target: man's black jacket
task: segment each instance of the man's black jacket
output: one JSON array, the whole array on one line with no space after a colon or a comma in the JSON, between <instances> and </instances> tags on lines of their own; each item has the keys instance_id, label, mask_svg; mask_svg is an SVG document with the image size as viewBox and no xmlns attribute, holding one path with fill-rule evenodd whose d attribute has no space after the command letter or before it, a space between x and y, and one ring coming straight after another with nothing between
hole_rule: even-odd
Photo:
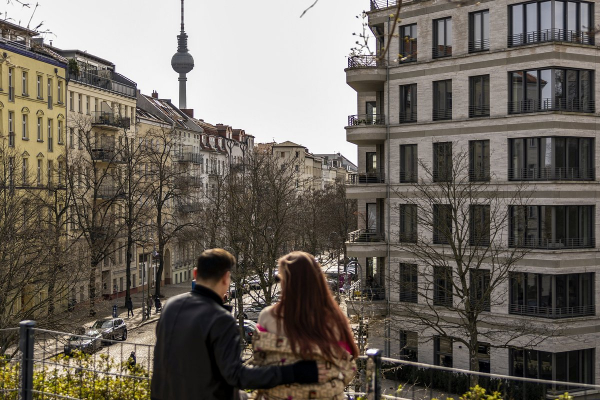
<instances>
[{"instance_id":1,"label":"man's black jacket","mask_svg":"<svg viewBox=\"0 0 600 400\"><path fill-rule=\"evenodd\" d=\"M157 339L154 355L154 368L151 386L151 399L156 400L185 400L189 399L228 400L234 398L234 388L268 388L294 382L294 371L293 366L249 368L243 365L240 358L240 344L239 330L229 308L223 305L222 299L212 290L197 284L194 291L171 298L166 304L156 328Z\"/></svg>"}]
</instances>

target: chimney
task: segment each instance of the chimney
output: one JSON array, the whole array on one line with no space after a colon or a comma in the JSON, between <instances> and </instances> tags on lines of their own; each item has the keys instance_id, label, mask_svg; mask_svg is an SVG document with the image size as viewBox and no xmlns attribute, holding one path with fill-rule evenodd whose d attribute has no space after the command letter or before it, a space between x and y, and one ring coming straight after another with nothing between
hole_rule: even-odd
<instances>
[{"instance_id":1,"label":"chimney","mask_svg":"<svg viewBox=\"0 0 600 400\"><path fill-rule=\"evenodd\" d=\"M194 118L194 110L192 109L182 109L180 110L188 116L188 117L193 118Z\"/></svg>"},{"instance_id":2,"label":"chimney","mask_svg":"<svg viewBox=\"0 0 600 400\"><path fill-rule=\"evenodd\" d=\"M153 90L152 95L151 94L152 98L158 99L158 92L157 92Z\"/></svg>"}]
</instances>

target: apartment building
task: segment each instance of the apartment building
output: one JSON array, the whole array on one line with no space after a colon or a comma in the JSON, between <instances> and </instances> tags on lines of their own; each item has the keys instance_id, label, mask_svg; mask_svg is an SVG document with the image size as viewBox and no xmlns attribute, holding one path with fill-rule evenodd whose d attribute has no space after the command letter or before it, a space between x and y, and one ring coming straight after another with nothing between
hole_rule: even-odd
<instances>
[{"instance_id":1,"label":"apartment building","mask_svg":"<svg viewBox=\"0 0 600 400\"><path fill-rule=\"evenodd\" d=\"M260 147L266 151L268 151L283 162L292 163L296 177L296 186L298 190L321 189L323 185L323 162L322 158L316 156L309 152L308 148L290 141L285 141L281 143L271 143L261 144Z\"/></svg>"},{"instance_id":2,"label":"apartment building","mask_svg":"<svg viewBox=\"0 0 600 400\"><path fill-rule=\"evenodd\" d=\"M527 248L531 250L515 267L504 287L498 289L504 300L486 312L507 327L528 324L560 328L560 334L531 347L516 341L504 348L482 343L480 369L502 374L600 384L599 316L596 304L600 299L600 283L596 278L599 264L596 240L598 230L597 117L595 98L599 95L596 26L600 21L600 9L594 2L553 0L537 1L501 0L464 1L459 8L450 1L405 1L392 37L396 0L372 0L367 22L376 39L378 51L390 46L384 58L360 56L350 57L345 80L357 92L357 113L348 117L347 140L358 146L358 180L348 187L348 197L359 199L359 226L371 239L360 242L360 234L349 237L348 254L359 259L363 283L381 291L381 300L373 299L371 309L382 315L394 314L408 302L419 308L424 302L423 293L404 293L398 282L410 271L423 271L411 255L399 250L401 194L411 192L414 182L427 176L419 160L437 172L451 168L452 154L468 154L470 181L483 181L509 192L525 182L533 189L526 208L509 205L510 224L502 236L508 248ZM469 369L469 353L456 340L438 337L432 330L408 331L401 326L390 329L388 352L393 356L459 368ZM412 272L416 281L422 276Z\"/></svg>"},{"instance_id":3,"label":"apartment building","mask_svg":"<svg viewBox=\"0 0 600 400\"><path fill-rule=\"evenodd\" d=\"M321 158L323 161L323 188L327 185L332 184L336 181L344 183L348 182L349 183L354 181L358 170L355 164L339 153L331 153L327 154L315 154L315 156Z\"/></svg>"}]
</instances>

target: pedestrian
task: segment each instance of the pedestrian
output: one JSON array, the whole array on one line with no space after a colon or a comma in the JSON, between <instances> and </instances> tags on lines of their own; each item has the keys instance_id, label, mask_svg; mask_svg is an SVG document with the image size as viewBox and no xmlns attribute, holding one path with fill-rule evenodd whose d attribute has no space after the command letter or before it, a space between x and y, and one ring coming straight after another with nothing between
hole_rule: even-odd
<instances>
[{"instance_id":1,"label":"pedestrian","mask_svg":"<svg viewBox=\"0 0 600 400\"><path fill-rule=\"evenodd\" d=\"M159 296L155 296L155 313L159 313L161 311L162 307L161 302Z\"/></svg>"},{"instance_id":2,"label":"pedestrian","mask_svg":"<svg viewBox=\"0 0 600 400\"><path fill-rule=\"evenodd\" d=\"M300 360L312 359L328 363L327 379L320 384L300 385L282 385L257 392L257 399L345 399L344 389L354 378L356 367L355 360L359 354L348 320L333 298L320 265L314 257L308 253L295 251L279 259L277 279L281 286L280 302L262 310L258 319L258 334L253 335L252 344L255 350L252 362L253 365L288 364Z\"/></svg>"},{"instance_id":3,"label":"pedestrian","mask_svg":"<svg viewBox=\"0 0 600 400\"><path fill-rule=\"evenodd\" d=\"M128 314L127 313L127 317L128 319L131 313L131 317L134 317L133 308L133 303L131 297L128 297L125 302Z\"/></svg>"},{"instance_id":4,"label":"pedestrian","mask_svg":"<svg viewBox=\"0 0 600 400\"><path fill-rule=\"evenodd\" d=\"M151 385L151 400L189 400L201 398L205 400L231 400L241 395L237 389L253 389L266 388L295 383L317 383L320 377L325 375L325 366L312 361L303 361L284 366L276 365L251 368L243 364L240 358L240 334L230 307L223 304L223 297L230 285L231 271L235 265L235 258L222 248L203 251L197 262L196 286L193 291L171 298L166 304L156 328L156 344L154 352L153 378Z\"/></svg>"},{"instance_id":5,"label":"pedestrian","mask_svg":"<svg viewBox=\"0 0 600 400\"><path fill-rule=\"evenodd\" d=\"M130 369L136 366L136 356L135 351L132 351L128 359L128 365Z\"/></svg>"},{"instance_id":6,"label":"pedestrian","mask_svg":"<svg viewBox=\"0 0 600 400\"><path fill-rule=\"evenodd\" d=\"M152 304L152 300L151 297L148 297L146 301L147 309L147 317L149 318L151 315Z\"/></svg>"}]
</instances>

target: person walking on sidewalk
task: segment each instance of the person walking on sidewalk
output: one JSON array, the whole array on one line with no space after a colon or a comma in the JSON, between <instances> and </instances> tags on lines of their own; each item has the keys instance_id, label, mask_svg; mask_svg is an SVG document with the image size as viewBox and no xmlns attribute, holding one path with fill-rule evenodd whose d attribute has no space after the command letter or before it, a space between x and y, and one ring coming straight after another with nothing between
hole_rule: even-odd
<instances>
[{"instance_id":1,"label":"person walking on sidewalk","mask_svg":"<svg viewBox=\"0 0 600 400\"><path fill-rule=\"evenodd\" d=\"M231 400L240 395L238 389L260 389L295 383L315 383L326 374L325 364L318 364L314 361L300 361L294 364L285 366L247 367L241 362L240 332L231 313L231 308L223 304L223 297L230 285L231 271L235 264L235 258L222 248L203 251L197 262L197 274L196 285L193 291L169 299L165 304L156 328L156 344L154 352L153 378L151 384L151 400L193 400L197 399L210 400Z\"/></svg>"},{"instance_id":2,"label":"person walking on sidewalk","mask_svg":"<svg viewBox=\"0 0 600 400\"><path fill-rule=\"evenodd\" d=\"M128 297L125 303L127 309L128 315L127 313L127 318L129 318L131 313L131 317L134 317L133 308L133 303L131 297Z\"/></svg>"},{"instance_id":3,"label":"person walking on sidewalk","mask_svg":"<svg viewBox=\"0 0 600 400\"><path fill-rule=\"evenodd\" d=\"M151 297L148 297L146 302L147 310L147 318L150 318L151 314L152 304L153 302Z\"/></svg>"}]
</instances>

